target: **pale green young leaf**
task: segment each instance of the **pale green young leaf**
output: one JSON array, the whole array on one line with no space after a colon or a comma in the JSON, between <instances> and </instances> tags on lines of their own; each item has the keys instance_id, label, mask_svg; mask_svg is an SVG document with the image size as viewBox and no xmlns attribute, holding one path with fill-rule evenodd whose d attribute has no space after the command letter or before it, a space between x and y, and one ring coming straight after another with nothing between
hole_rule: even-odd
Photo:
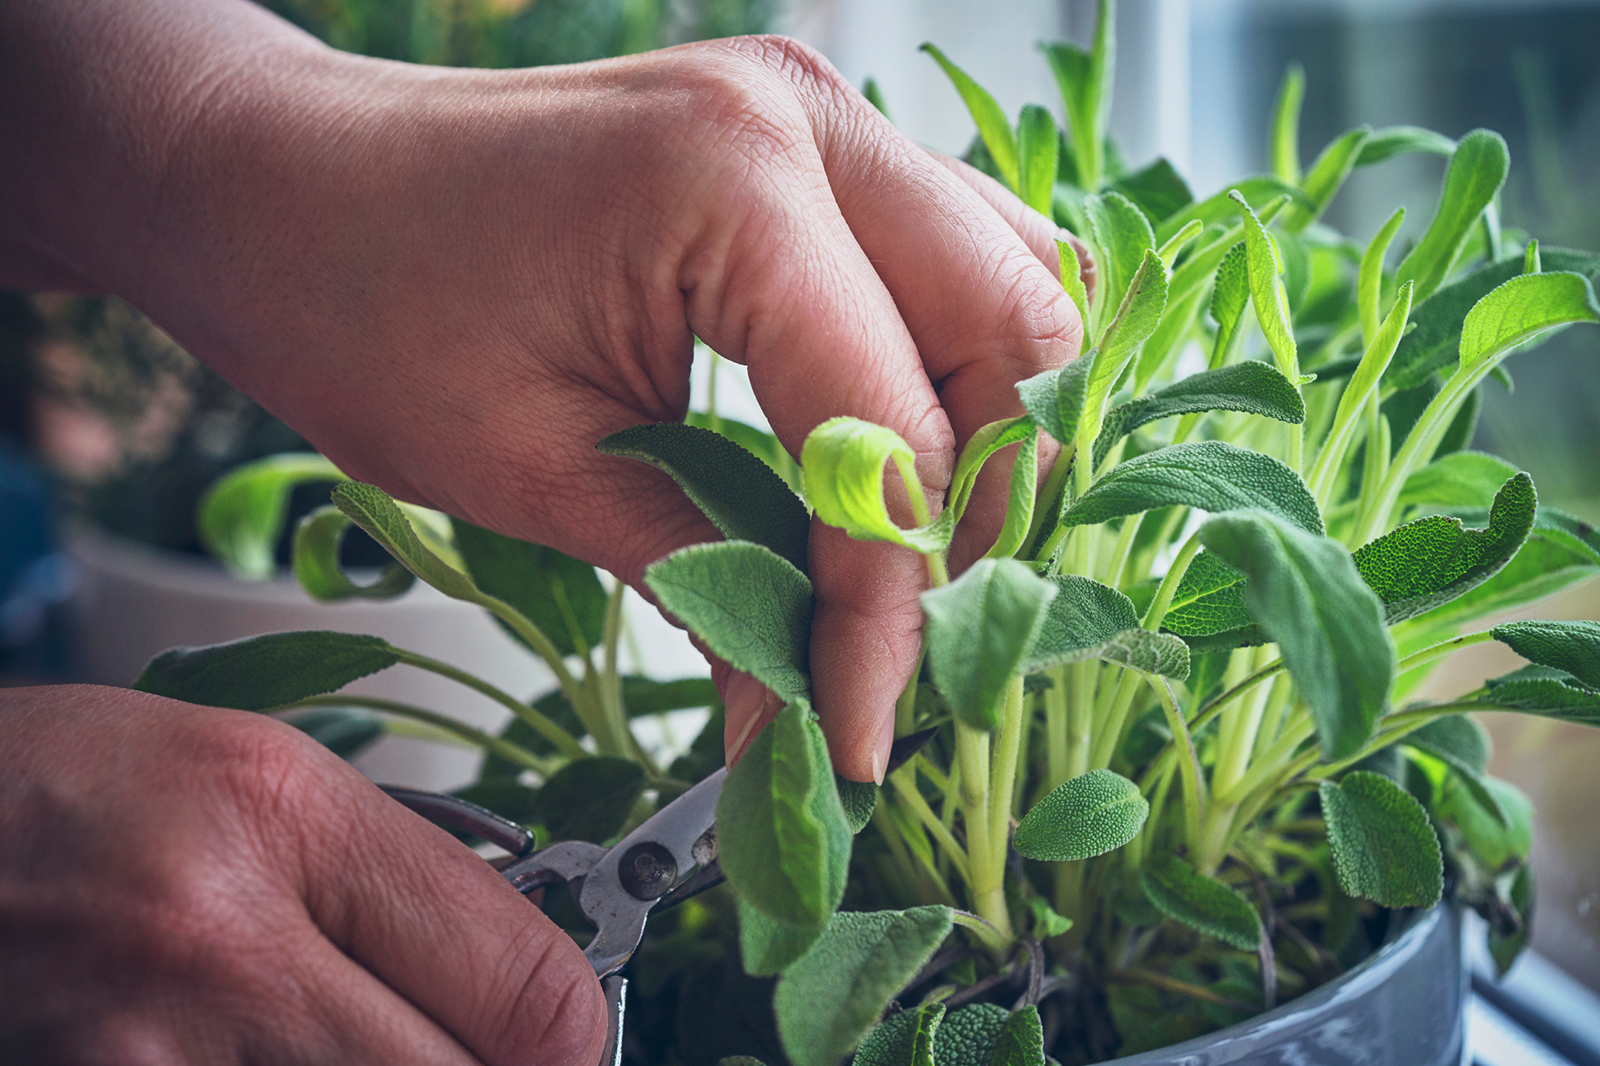
<instances>
[{"instance_id":1,"label":"pale green young leaf","mask_svg":"<svg viewBox=\"0 0 1600 1066\"><path fill-rule=\"evenodd\" d=\"M1282 224L1287 233L1300 233L1320 217L1335 196L1354 167L1360 152L1372 132L1369 126L1361 126L1346 132L1325 147L1306 174L1301 184L1303 191L1310 202L1309 208L1291 204L1284 215Z\"/></svg>"},{"instance_id":2,"label":"pale green young leaf","mask_svg":"<svg viewBox=\"0 0 1600 1066\"><path fill-rule=\"evenodd\" d=\"M331 504L309 513L296 525L291 560L295 575L304 590L313 598L326 603L353 598L390 599L409 591L415 581L415 575L397 563L388 564L373 583L360 586L350 580L340 565L339 556L345 534L352 525L350 518Z\"/></svg>"},{"instance_id":3,"label":"pale green young leaf","mask_svg":"<svg viewBox=\"0 0 1600 1066\"><path fill-rule=\"evenodd\" d=\"M1200 529L1201 542L1222 560L1247 575L1244 600L1264 632L1275 642L1310 711L1326 757L1339 758L1352 754L1370 737L1375 721L1386 707L1394 673L1395 650L1386 628L1379 599L1363 580L1348 552L1333 539L1307 532L1263 511L1246 511L1212 516Z\"/></svg>"},{"instance_id":4,"label":"pale green young leaf","mask_svg":"<svg viewBox=\"0 0 1600 1066\"><path fill-rule=\"evenodd\" d=\"M807 952L821 935L824 927L817 925L790 925L771 918L742 898L738 899L739 937L742 964L747 975L761 977L778 975Z\"/></svg>"},{"instance_id":5,"label":"pale green young leaf","mask_svg":"<svg viewBox=\"0 0 1600 1066\"><path fill-rule=\"evenodd\" d=\"M133 684L133 689L200 705L263 712L337 690L358 679L395 665L402 657L397 649L378 637L327 631L298 631L264 635L216 645L173 648L153 658Z\"/></svg>"},{"instance_id":6,"label":"pale green young leaf","mask_svg":"<svg viewBox=\"0 0 1600 1066\"><path fill-rule=\"evenodd\" d=\"M907 442L891 429L851 417L835 417L814 428L802 447L801 465L804 472L806 494L818 517L828 524L843 529L854 539L900 544L926 554L947 549L953 529L954 513L948 509L936 520L928 522L925 500L915 469L915 453ZM885 467L890 462L895 464L920 525L909 529L898 527L890 516L884 496Z\"/></svg>"},{"instance_id":7,"label":"pale green young leaf","mask_svg":"<svg viewBox=\"0 0 1600 1066\"><path fill-rule=\"evenodd\" d=\"M969 439L957 459L946 501L947 509L954 512L955 520L959 521L970 501L977 477L988 460L1002 449L1036 436L1036 426L1028 416L995 421L980 427Z\"/></svg>"},{"instance_id":8,"label":"pale green young leaf","mask_svg":"<svg viewBox=\"0 0 1600 1066\"><path fill-rule=\"evenodd\" d=\"M1198 220L1194 218L1168 240L1162 243L1157 252L1160 259L1169 272L1173 269L1177 258L1187 247L1200 237L1205 226Z\"/></svg>"},{"instance_id":9,"label":"pale green young leaf","mask_svg":"<svg viewBox=\"0 0 1600 1066\"><path fill-rule=\"evenodd\" d=\"M1101 292L1096 305L1108 309L1120 307L1135 275L1143 263L1146 254L1155 250L1155 237L1148 218L1123 195L1113 192L1085 197L1084 208L1090 231L1089 237L1099 252L1097 260L1097 289Z\"/></svg>"},{"instance_id":10,"label":"pale green young leaf","mask_svg":"<svg viewBox=\"0 0 1600 1066\"><path fill-rule=\"evenodd\" d=\"M313 452L278 454L235 467L213 485L201 499L196 514L196 531L205 550L224 564L232 574L246 580L267 581L277 574L276 547L284 527L290 495L297 486L319 482L336 482L348 479L332 462Z\"/></svg>"},{"instance_id":11,"label":"pale green young leaf","mask_svg":"<svg viewBox=\"0 0 1600 1066\"><path fill-rule=\"evenodd\" d=\"M1105 171L1105 143L1109 118L1115 47L1115 10L1112 0L1099 0L1095 34L1089 52L1064 42L1042 44L1059 89L1068 121L1071 147L1079 184L1091 193L1098 188Z\"/></svg>"},{"instance_id":12,"label":"pale green young leaf","mask_svg":"<svg viewBox=\"0 0 1600 1066\"><path fill-rule=\"evenodd\" d=\"M842 807L852 834L859 834L869 822L875 810L878 798L879 787L869 782L858 782L836 775L835 781Z\"/></svg>"},{"instance_id":13,"label":"pale green young leaf","mask_svg":"<svg viewBox=\"0 0 1600 1066\"><path fill-rule=\"evenodd\" d=\"M685 547L646 568L645 581L667 611L678 617L718 655L737 668L751 674L787 701L809 698L808 662L812 600L811 582L789 562L762 546L741 540Z\"/></svg>"},{"instance_id":14,"label":"pale green young leaf","mask_svg":"<svg viewBox=\"0 0 1600 1066\"><path fill-rule=\"evenodd\" d=\"M1379 128L1371 133L1363 145L1355 163L1357 167L1370 166L1402 154L1434 154L1448 157L1454 153L1458 143L1444 135L1421 127L1404 125Z\"/></svg>"},{"instance_id":15,"label":"pale green young leaf","mask_svg":"<svg viewBox=\"0 0 1600 1066\"><path fill-rule=\"evenodd\" d=\"M1029 103L1022 109L1017 131L1019 179L1018 194L1025 204L1049 218L1059 159L1059 137L1054 118L1046 108Z\"/></svg>"},{"instance_id":16,"label":"pale green young leaf","mask_svg":"<svg viewBox=\"0 0 1600 1066\"><path fill-rule=\"evenodd\" d=\"M1018 147L1016 138L1003 110L990 93L979 85L932 43L924 43L920 50L932 56L953 83L975 123L980 137L1007 185L1015 192L1020 192Z\"/></svg>"},{"instance_id":17,"label":"pale green young leaf","mask_svg":"<svg viewBox=\"0 0 1600 1066\"><path fill-rule=\"evenodd\" d=\"M1088 394L1088 384L1098 353L1091 350L1060 369L1048 371L1019 382L1016 387L1023 406L1040 429L1065 446L1071 446L1076 441Z\"/></svg>"},{"instance_id":18,"label":"pale green young leaf","mask_svg":"<svg viewBox=\"0 0 1600 1066\"><path fill-rule=\"evenodd\" d=\"M945 1066L937 1057L940 1035L946 1027L944 1019L946 1008L943 1003L931 1002L895 1013L886 1018L863 1038L851 1066Z\"/></svg>"},{"instance_id":19,"label":"pale green young leaf","mask_svg":"<svg viewBox=\"0 0 1600 1066\"><path fill-rule=\"evenodd\" d=\"M988 1066L1045 1066L1046 1058L1044 1053L1042 1024L1037 1007L1031 1004L1027 1004L1012 1013L997 1035L995 1049Z\"/></svg>"},{"instance_id":20,"label":"pale green young leaf","mask_svg":"<svg viewBox=\"0 0 1600 1066\"><path fill-rule=\"evenodd\" d=\"M952 1012L944 1017L934 1037L933 1046L933 1060L937 1066L989 1066L1000 1033L1010 1015L1006 1009L991 1003L976 1003Z\"/></svg>"},{"instance_id":21,"label":"pale green young leaf","mask_svg":"<svg viewBox=\"0 0 1600 1066\"><path fill-rule=\"evenodd\" d=\"M1165 388L1120 405L1108 412L1094 447L1094 461L1098 466L1122 437L1153 421L1180 415L1224 410L1250 413L1292 424L1304 423L1305 407L1299 392L1292 383L1271 366L1260 362L1248 361L1194 374Z\"/></svg>"},{"instance_id":22,"label":"pale green young leaf","mask_svg":"<svg viewBox=\"0 0 1600 1066\"><path fill-rule=\"evenodd\" d=\"M1401 207L1395 210L1373 238L1363 253L1358 274L1357 301L1364 345L1370 347L1377 333L1382 315L1381 302L1384 261L1388 250L1405 217L1405 209Z\"/></svg>"},{"instance_id":23,"label":"pale green young leaf","mask_svg":"<svg viewBox=\"0 0 1600 1066\"><path fill-rule=\"evenodd\" d=\"M780 1038L793 1066L835 1066L878 1019L887 1005L923 966L951 929L951 910L942 906L925 906L902 911L846 912L834 915L821 939L779 979L773 1002Z\"/></svg>"},{"instance_id":24,"label":"pale green young leaf","mask_svg":"<svg viewBox=\"0 0 1600 1066\"><path fill-rule=\"evenodd\" d=\"M592 566L549 547L509 537L452 517L454 541L463 564L476 587L510 605L542 630L562 655L578 654L601 643L608 595ZM513 630L505 628L521 642L527 642Z\"/></svg>"},{"instance_id":25,"label":"pale green young leaf","mask_svg":"<svg viewBox=\"0 0 1600 1066\"><path fill-rule=\"evenodd\" d=\"M1287 295L1281 278L1283 263L1278 247L1257 216L1241 195L1230 194L1243 215L1249 289L1257 320L1273 352L1279 371L1292 380L1298 377L1297 349L1291 326Z\"/></svg>"},{"instance_id":26,"label":"pale green young leaf","mask_svg":"<svg viewBox=\"0 0 1600 1066\"><path fill-rule=\"evenodd\" d=\"M604 438L595 447L603 453L642 461L667 473L728 539L760 543L789 561L804 574L808 569L807 552L810 520L803 503L765 461L722 434L689 425L671 422L634 426Z\"/></svg>"},{"instance_id":27,"label":"pale green young leaf","mask_svg":"<svg viewBox=\"0 0 1600 1066\"><path fill-rule=\"evenodd\" d=\"M1026 902L1033 918L1033 935L1037 938L1043 940L1063 934L1072 928L1073 924L1072 920L1061 915L1048 905L1042 898L1032 897Z\"/></svg>"},{"instance_id":28,"label":"pale green young leaf","mask_svg":"<svg viewBox=\"0 0 1600 1066\"><path fill-rule=\"evenodd\" d=\"M924 640L928 662L937 686L961 720L976 729L991 730L998 725L999 708L1007 683L1024 665L1044 621L1049 603L1057 594L1057 585L1034 574L1029 567L1013 559L981 559L951 584L922 593L922 603L926 618Z\"/></svg>"},{"instance_id":29,"label":"pale green young leaf","mask_svg":"<svg viewBox=\"0 0 1600 1066\"><path fill-rule=\"evenodd\" d=\"M1589 620L1567 621L1517 621L1500 624L1491 630L1492 636L1532 663L1568 674L1589 687L1600 688L1600 622Z\"/></svg>"},{"instance_id":30,"label":"pale green young leaf","mask_svg":"<svg viewBox=\"0 0 1600 1066\"><path fill-rule=\"evenodd\" d=\"M1416 300L1425 300L1440 286L1458 257L1470 231L1503 185L1509 164L1509 156L1504 140L1492 131L1478 129L1467 134L1457 145L1445 177L1438 208L1424 235L1400 264L1396 272L1397 283L1416 280Z\"/></svg>"},{"instance_id":31,"label":"pale green young leaf","mask_svg":"<svg viewBox=\"0 0 1600 1066\"><path fill-rule=\"evenodd\" d=\"M376 541L405 568L422 580L452 598L483 604L485 597L466 574L453 566L422 539L401 507L381 489L361 482L347 481L336 486L331 495L333 504Z\"/></svg>"},{"instance_id":32,"label":"pale green young leaf","mask_svg":"<svg viewBox=\"0 0 1600 1066\"><path fill-rule=\"evenodd\" d=\"M1441 817L1457 826L1471 852L1490 870L1503 870L1526 860L1531 849L1533 824L1533 807L1527 796L1514 786L1500 779L1485 775L1481 777L1478 790L1469 786L1465 777L1446 780L1438 812Z\"/></svg>"},{"instance_id":33,"label":"pale green young leaf","mask_svg":"<svg viewBox=\"0 0 1600 1066\"><path fill-rule=\"evenodd\" d=\"M1188 862L1174 853L1153 856L1140 871L1140 885L1146 897L1165 916L1240 950L1253 951L1258 949L1262 937L1260 920L1253 906L1240 894L1222 882L1201 874Z\"/></svg>"},{"instance_id":34,"label":"pale green young leaf","mask_svg":"<svg viewBox=\"0 0 1600 1066\"><path fill-rule=\"evenodd\" d=\"M1209 312L1218 327L1210 362L1211 368L1220 368L1229 362L1250 298L1245 244L1241 241L1228 249L1216 271Z\"/></svg>"},{"instance_id":35,"label":"pale green young leaf","mask_svg":"<svg viewBox=\"0 0 1600 1066\"><path fill-rule=\"evenodd\" d=\"M1095 769L1065 782L1047 795L1026 814L1016 829L1013 844L1023 857L1044 861L1075 861L1097 856L1124 846L1138 834L1149 814L1149 805L1134 782L1107 769Z\"/></svg>"},{"instance_id":36,"label":"pale green young leaf","mask_svg":"<svg viewBox=\"0 0 1600 1066\"><path fill-rule=\"evenodd\" d=\"M1469 592L1495 575L1516 555L1531 531L1537 504L1533 483L1526 473L1519 473L1505 483L1495 497L1486 529L1467 529L1459 518L1432 515L1410 522L1359 548L1354 555L1355 567L1384 604L1387 623L1392 624L1420 615Z\"/></svg>"},{"instance_id":37,"label":"pale green young leaf","mask_svg":"<svg viewBox=\"0 0 1600 1066\"><path fill-rule=\"evenodd\" d=\"M1007 507L1002 529L995 543L985 554L985 558L1008 558L1014 556L1024 544L1033 520L1038 484L1038 431L1030 422L1028 435L1024 438L1018 450L1011 475Z\"/></svg>"},{"instance_id":38,"label":"pale green young leaf","mask_svg":"<svg viewBox=\"0 0 1600 1066\"><path fill-rule=\"evenodd\" d=\"M1321 533L1324 525L1314 500L1299 476L1277 459L1215 440L1172 445L1125 461L1108 472L1066 510L1061 521L1070 526L1098 523L1163 506L1187 506L1214 513L1246 509L1261 509L1311 533Z\"/></svg>"},{"instance_id":39,"label":"pale green young leaf","mask_svg":"<svg viewBox=\"0 0 1600 1066\"><path fill-rule=\"evenodd\" d=\"M1341 888L1348 895L1369 899L1387 907L1430 907L1440 899L1443 885L1442 857L1438 840L1422 806L1405 790L1380 774L1362 771L1347 774L1337 785L1324 781L1319 788L1335 870Z\"/></svg>"},{"instance_id":40,"label":"pale green young leaf","mask_svg":"<svg viewBox=\"0 0 1600 1066\"><path fill-rule=\"evenodd\" d=\"M1305 72L1299 63L1291 63L1286 69L1275 100L1269 144L1269 154L1275 176L1285 183L1297 186L1301 184L1301 172L1298 143L1299 122L1304 92Z\"/></svg>"},{"instance_id":41,"label":"pale green young leaf","mask_svg":"<svg viewBox=\"0 0 1600 1066\"><path fill-rule=\"evenodd\" d=\"M1261 214L1265 214L1265 205L1280 197L1285 198L1285 203L1304 201L1304 195L1295 185L1287 184L1272 176L1255 174L1231 183L1224 189L1200 201L1196 201L1163 221L1156 228L1157 239L1164 243L1170 239L1191 221L1197 220L1208 226L1232 223L1237 216L1237 207L1230 197L1231 192L1237 191Z\"/></svg>"},{"instance_id":42,"label":"pale green young leaf","mask_svg":"<svg viewBox=\"0 0 1600 1066\"><path fill-rule=\"evenodd\" d=\"M1470 792L1478 805L1502 827L1510 828L1510 816L1494 791L1489 788L1483 776L1490 749L1488 733L1473 719L1464 714L1445 715L1406 735L1403 743L1446 763L1464 789Z\"/></svg>"},{"instance_id":43,"label":"pale green young leaf","mask_svg":"<svg viewBox=\"0 0 1600 1066\"><path fill-rule=\"evenodd\" d=\"M1133 603L1121 592L1079 575L1058 575L1050 579L1059 590L1049 604L1038 634L1023 667L1026 673L1039 673L1054 666L1098 657L1098 649L1124 631L1137 627L1138 617Z\"/></svg>"},{"instance_id":44,"label":"pale green young leaf","mask_svg":"<svg viewBox=\"0 0 1600 1066\"><path fill-rule=\"evenodd\" d=\"M1125 369L1157 326L1166 308L1169 281L1164 264L1154 250L1146 249L1137 268L1129 279L1120 306L1102 334L1096 360L1090 372L1086 410L1095 422L1107 395L1122 377ZM1080 425L1080 436L1086 428L1098 435L1098 425Z\"/></svg>"},{"instance_id":45,"label":"pale green young leaf","mask_svg":"<svg viewBox=\"0 0 1600 1066\"><path fill-rule=\"evenodd\" d=\"M1154 632L1141 628L1132 628L1115 636L1096 649L1096 656L1101 660L1124 666L1142 673L1169 677L1178 681L1186 680L1189 673L1189 648L1184 641L1170 634Z\"/></svg>"},{"instance_id":46,"label":"pale green young leaf","mask_svg":"<svg viewBox=\"0 0 1600 1066\"><path fill-rule=\"evenodd\" d=\"M1542 262L1538 240L1530 238L1525 249L1523 273L1528 274L1536 274L1542 272Z\"/></svg>"},{"instance_id":47,"label":"pale green young leaf","mask_svg":"<svg viewBox=\"0 0 1600 1066\"><path fill-rule=\"evenodd\" d=\"M1077 310L1086 336L1089 328L1089 300L1086 288L1082 279L1082 266L1075 247L1067 240L1058 238L1056 242L1058 253L1058 268L1063 289L1070 296Z\"/></svg>"},{"instance_id":48,"label":"pale green young leaf","mask_svg":"<svg viewBox=\"0 0 1600 1066\"><path fill-rule=\"evenodd\" d=\"M1484 366L1516 345L1552 327L1579 322L1600 323L1600 306L1589 279L1579 274L1563 272L1518 275L1505 282L1478 301L1467 315L1462 328L1460 347L1460 367L1469 373Z\"/></svg>"},{"instance_id":49,"label":"pale green young leaf","mask_svg":"<svg viewBox=\"0 0 1600 1066\"><path fill-rule=\"evenodd\" d=\"M840 802L824 737L807 704L793 701L757 736L728 776L716 809L720 864L741 900L773 920L792 926L818 928L829 922L843 895L853 838Z\"/></svg>"},{"instance_id":50,"label":"pale green young leaf","mask_svg":"<svg viewBox=\"0 0 1600 1066\"><path fill-rule=\"evenodd\" d=\"M1502 486L1518 473L1517 469L1497 456L1475 451L1456 451L1443 456L1411 474L1402 488L1399 498L1401 506L1427 505L1450 508L1471 508L1487 506Z\"/></svg>"}]
</instances>

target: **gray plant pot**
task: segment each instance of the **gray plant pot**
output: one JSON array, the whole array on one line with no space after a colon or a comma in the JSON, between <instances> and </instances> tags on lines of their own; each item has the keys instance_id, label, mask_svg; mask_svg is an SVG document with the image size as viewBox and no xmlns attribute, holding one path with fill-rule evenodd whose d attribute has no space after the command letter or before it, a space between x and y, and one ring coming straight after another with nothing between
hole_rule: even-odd
<instances>
[{"instance_id":1,"label":"gray plant pot","mask_svg":"<svg viewBox=\"0 0 1600 1066\"><path fill-rule=\"evenodd\" d=\"M1458 1066L1465 1061L1465 1008L1470 976L1463 961L1460 915L1445 903L1415 917L1403 933L1350 971L1304 996L1240 1024L1172 1047L1115 1060L1118 1066L1422 1066Z\"/></svg>"}]
</instances>

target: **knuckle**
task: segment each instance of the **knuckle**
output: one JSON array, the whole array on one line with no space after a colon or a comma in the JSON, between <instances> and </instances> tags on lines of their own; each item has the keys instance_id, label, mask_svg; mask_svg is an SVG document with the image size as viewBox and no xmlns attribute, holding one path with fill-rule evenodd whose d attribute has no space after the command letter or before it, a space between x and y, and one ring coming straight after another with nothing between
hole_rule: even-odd
<instances>
[{"instance_id":1,"label":"knuckle","mask_svg":"<svg viewBox=\"0 0 1600 1066\"><path fill-rule=\"evenodd\" d=\"M576 946L562 931L546 921L529 920L511 937L496 968L492 989L506 993L484 997L496 1015L481 1030L492 1034L490 1061L537 1061L553 1066L586 1066L598 1056L606 1025L604 1003L598 983L591 978L592 970Z\"/></svg>"}]
</instances>

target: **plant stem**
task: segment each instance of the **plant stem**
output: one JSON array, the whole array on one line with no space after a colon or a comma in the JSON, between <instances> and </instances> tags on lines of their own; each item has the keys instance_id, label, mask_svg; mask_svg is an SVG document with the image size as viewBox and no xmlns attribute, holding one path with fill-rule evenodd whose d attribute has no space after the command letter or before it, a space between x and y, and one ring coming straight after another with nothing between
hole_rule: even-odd
<instances>
[{"instance_id":1,"label":"plant stem","mask_svg":"<svg viewBox=\"0 0 1600 1066\"><path fill-rule=\"evenodd\" d=\"M1153 632L1158 631L1170 607L1177 588L1194 557L1201 548L1198 530L1186 540L1162 581L1142 623L1142 627Z\"/></svg>"},{"instance_id":2,"label":"plant stem","mask_svg":"<svg viewBox=\"0 0 1600 1066\"><path fill-rule=\"evenodd\" d=\"M1009 933L1010 923L1005 903L1003 886L1004 862L995 863L995 852L991 839L988 789L990 785L990 742L988 734L957 720L956 725L957 759L961 769L961 792L963 819L966 830L970 875L969 881L975 910L986 920Z\"/></svg>"},{"instance_id":3,"label":"plant stem","mask_svg":"<svg viewBox=\"0 0 1600 1066\"><path fill-rule=\"evenodd\" d=\"M1181 740L1182 746L1178 756L1186 816L1186 836L1191 850L1198 847L1201 837L1201 823L1206 805L1198 758L1190 734L1170 688L1162 678L1152 678L1151 683L1155 688L1169 727L1175 741Z\"/></svg>"},{"instance_id":4,"label":"plant stem","mask_svg":"<svg viewBox=\"0 0 1600 1066\"><path fill-rule=\"evenodd\" d=\"M569 758L583 758L589 755L569 733L558 724L532 707L489 683L449 665L419 654L396 648L401 662L444 676L476 691L501 704L547 739Z\"/></svg>"},{"instance_id":5,"label":"plant stem","mask_svg":"<svg viewBox=\"0 0 1600 1066\"><path fill-rule=\"evenodd\" d=\"M999 734L993 755L990 795L990 842L995 851L994 862L1004 870L1020 754L1026 725L1025 703L1022 674L1013 675L1006 687Z\"/></svg>"},{"instance_id":6,"label":"plant stem","mask_svg":"<svg viewBox=\"0 0 1600 1066\"><path fill-rule=\"evenodd\" d=\"M1070 778L1070 713L1067 687L1071 666L1061 666L1050 671L1052 686L1044 692L1046 716L1045 734L1047 778L1044 791L1049 792Z\"/></svg>"},{"instance_id":7,"label":"plant stem","mask_svg":"<svg viewBox=\"0 0 1600 1066\"><path fill-rule=\"evenodd\" d=\"M970 883L968 855L954 836L927 804L916 786L913 763L898 768L889 778L897 799L934 838L955 866L963 881Z\"/></svg>"},{"instance_id":8,"label":"plant stem","mask_svg":"<svg viewBox=\"0 0 1600 1066\"><path fill-rule=\"evenodd\" d=\"M509 762L543 775L550 771L548 762L524 748L445 715L411 705L385 699L349 694L334 693L306 698L279 710L292 710L309 707L358 707L424 723Z\"/></svg>"}]
</instances>

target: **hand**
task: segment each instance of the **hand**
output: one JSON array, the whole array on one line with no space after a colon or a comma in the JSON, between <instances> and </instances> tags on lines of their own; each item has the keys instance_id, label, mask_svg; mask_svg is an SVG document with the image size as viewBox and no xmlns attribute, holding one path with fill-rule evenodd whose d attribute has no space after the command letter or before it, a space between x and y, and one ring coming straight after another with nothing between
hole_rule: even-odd
<instances>
[{"instance_id":1,"label":"hand","mask_svg":"<svg viewBox=\"0 0 1600 1066\"><path fill-rule=\"evenodd\" d=\"M606 1028L600 988L576 944L466 847L386 797L343 762L285 724L252 714L207 709L119 689L64 687L0 691L0 978L0 1062L51 1064L235 1062L594 1066Z\"/></svg>"},{"instance_id":2,"label":"hand","mask_svg":"<svg viewBox=\"0 0 1600 1066\"><path fill-rule=\"evenodd\" d=\"M1082 324L1055 276L1057 228L979 174L946 164L897 133L817 53L784 38L739 38L586 65L494 72L415 67L336 54L243 2L91 0L72 17L13 5L14 38L72 26L102 42L94 69L140 71L133 85L102 78L95 95L29 53L0 54L0 86L34 107L13 137L36 172L78 114L119 129L104 159L76 184L41 177L18 198L61 222L49 241L13 224L13 261L123 294L353 475L408 499L580 556L639 586L646 565L684 545L721 537L662 473L594 452L598 439L626 426L685 415L693 335L748 367L756 395L791 454L821 420L846 413L891 426L915 447L925 493L937 504L950 479L956 447L985 422L1021 413L1013 384L1076 355ZM858 542L817 523L809 547L816 598L811 665L817 706L838 768L855 779L881 778L892 733L893 704L918 660L923 561L902 547ZM759 684L724 669L730 754L737 755L776 706ZM952 552L955 564L978 556L998 532L1006 471L992 469Z\"/></svg>"}]
</instances>

